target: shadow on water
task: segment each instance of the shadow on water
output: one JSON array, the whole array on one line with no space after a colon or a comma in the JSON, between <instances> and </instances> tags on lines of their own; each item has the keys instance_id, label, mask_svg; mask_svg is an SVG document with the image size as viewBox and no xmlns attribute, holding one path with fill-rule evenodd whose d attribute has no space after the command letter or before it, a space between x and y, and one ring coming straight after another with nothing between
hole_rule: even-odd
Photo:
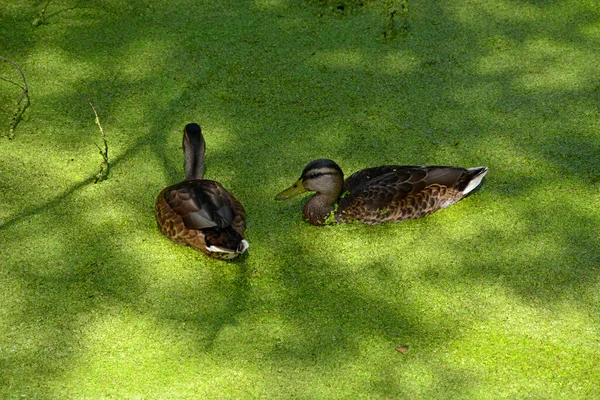
<instances>
[{"instance_id":1,"label":"shadow on water","mask_svg":"<svg viewBox=\"0 0 600 400\"><path fill-rule=\"evenodd\" d=\"M366 263L318 253L319 242L300 242L287 230L317 229L296 225L303 199L284 204L271 201L278 188L292 182L311 158L332 157L350 172L378 164L468 163L488 165L492 169L476 205L542 190L547 180L522 172L517 186L507 176L520 170L503 170L500 155L483 150L497 132L503 142L535 161L555 166L577 185L598 185L598 137L590 136L590 124L571 115L597 113L598 87L525 91L517 65L481 73L480 60L497 55L499 45L518 60L532 39L554 41L583 53L591 47L574 26L528 21L503 24L501 15L487 13L477 25L461 21L455 10L435 4L416 8L409 36L385 43L380 36L380 17L367 11L338 17L295 4L260 8L252 2L213 4L182 1L167 5L146 6L139 1L121 10L122 2L110 2L110 13L99 7L53 14L41 28L54 33L55 38L43 40L23 27L25 22L11 14L3 15L2 30L13 24L17 27L6 49L15 51L15 41L22 39L26 52L35 54L37 43L49 42L75 59L104 68L101 73L77 83L77 92L36 93L36 101L64 105L52 112L78 126L90 117L87 102L91 96L112 124L132 125L133 138L122 137L125 150L111 160L111 180L118 176L122 183L101 183L118 208L140 218L128 218L128 227L114 220L98 225L78 206L93 177L74 184L44 203L28 206L0 224L4 250L17 252L30 226L48 251L35 250L32 257L14 255L2 271L21 289L13 301L21 303L10 314L9 340L18 343L2 361L1 384L13 391L36 394L53 385L86 350L82 332L89 321L127 309L169 329L185 331L197 353L213 353L225 329L251 325L260 314L275 315L295 330L283 332L266 357L275 364L317 370L323 366L342 365L361 355L363 341L371 337L391 345L409 342L426 351L437 350L469 328L458 314L437 322L422 315L423 304L414 295L410 280L397 277L401 262L375 256ZM514 233L491 228L480 231L475 240L480 259L468 256L474 249L446 232L438 238L455 246L451 256L461 266L453 276L435 274L433 266L421 275L435 286L438 280L461 282L478 279L504 285L525 301L532 298L549 305L588 289L598 280L598 242L585 232L598 231L598 222L573 206L558 203L546 210L536 206L518 213L524 230L518 237L546 237L556 245L553 252L521 256L539 242L516 244ZM124 228L142 240L163 240L153 227L153 195L182 177L180 127L193 120L209 125L207 163L210 179L219 179L239 193L249 212L250 255L230 264L208 261L188 249L172 247L185 280L172 270L159 272L151 267L167 261L133 248ZM407 225L348 229L348 240L361 239L385 253L381 237L389 238L438 225L439 219ZM469 393L470 373L440 365L438 386ZM408 393L382 365L371 389L385 397ZM132 165L144 168L148 157L160 178L134 183ZM390 278L407 294L399 300L377 288L391 289ZM560 1L528 1L533 8L560 7ZM151 57L160 48L156 60L135 66L135 57ZM267 250L272 252L269 271L260 271ZM60 146L64 138L56 135L39 137ZM80 29L77 11L92 15ZM597 15L575 17L583 28ZM259 297L264 290L275 292L277 301ZM484 93L481 105L469 98L470 93ZM568 136L557 135L563 125L576 134ZM114 116L133 113L126 123ZM367 278L349 273L357 267ZM564 178L560 174L548 178L555 182ZM494 242L495 250L480 248ZM560 221L573 221L561 229ZM523 126L512 121L515 114Z\"/></svg>"}]
</instances>

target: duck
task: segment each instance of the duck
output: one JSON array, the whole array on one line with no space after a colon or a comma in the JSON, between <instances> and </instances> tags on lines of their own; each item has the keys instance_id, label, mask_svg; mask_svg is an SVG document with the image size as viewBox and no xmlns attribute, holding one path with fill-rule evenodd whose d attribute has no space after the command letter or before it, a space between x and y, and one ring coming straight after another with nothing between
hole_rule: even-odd
<instances>
[{"instance_id":1,"label":"duck","mask_svg":"<svg viewBox=\"0 0 600 400\"><path fill-rule=\"evenodd\" d=\"M204 159L206 146L201 127L196 123L189 123L183 128L183 144L185 177L183 181L163 189L158 195L155 202L155 216L160 232L177 244L190 246L212 258L224 260L233 260L245 252L250 247L244 236L246 225L246 212L242 204L218 182L213 180L203 179L204 169Z\"/></svg>"},{"instance_id":2,"label":"duck","mask_svg":"<svg viewBox=\"0 0 600 400\"><path fill-rule=\"evenodd\" d=\"M303 206L303 219L313 225L318 226L357 222L371 225L389 222L397 222L420 218L458 202L479 186L488 171L487 167L464 168L453 166L430 166L388 165L364 169L353 174L344 181L344 173L337 163L329 159L317 159L308 163L300 177L292 186L276 195L275 200L285 200L305 192L316 192Z\"/></svg>"}]
</instances>

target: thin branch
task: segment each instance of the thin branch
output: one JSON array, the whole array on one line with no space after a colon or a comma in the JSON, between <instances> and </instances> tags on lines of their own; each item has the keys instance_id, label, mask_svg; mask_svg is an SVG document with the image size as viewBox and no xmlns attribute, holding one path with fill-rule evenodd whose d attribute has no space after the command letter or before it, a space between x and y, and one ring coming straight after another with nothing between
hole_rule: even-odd
<instances>
[{"instance_id":1,"label":"thin branch","mask_svg":"<svg viewBox=\"0 0 600 400\"><path fill-rule=\"evenodd\" d=\"M105 134L102 127L96 110L91 102L89 103L95 115L95 121L100 131L104 146L104 151L96 143L96 146L103 158L103 161L100 170L97 174L93 183L97 183L98 181L106 179L108 175L109 168L108 151L108 145Z\"/></svg>"},{"instance_id":2,"label":"thin branch","mask_svg":"<svg viewBox=\"0 0 600 400\"><path fill-rule=\"evenodd\" d=\"M400 0L397 5L388 11L387 15L387 19L383 33L384 38L392 38L396 37L398 33L406 34L409 30L408 14L409 10L409 0ZM402 29L400 33L396 27L396 17L401 18L402 20Z\"/></svg>"},{"instance_id":3,"label":"thin branch","mask_svg":"<svg viewBox=\"0 0 600 400\"><path fill-rule=\"evenodd\" d=\"M402 12L401 12L404 22L403 20L403 25L402 27L404 32L407 32L409 29L408 15L409 11L409 0L403 0L401 4L401 8Z\"/></svg>"},{"instance_id":4,"label":"thin branch","mask_svg":"<svg viewBox=\"0 0 600 400\"><path fill-rule=\"evenodd\" d=\"M20 73L22 77L24 86L21 86L20 84L10 81L14 84L20 87L22 91L20 98L16 103L17 107L10 119L10 132L8 138L12 140L14 137L14 132L17 126L22 119L23 115L28 107L30 103L28 94L29 90L25 74L19 65L13 61L5 57L0 56L0 60L12 64ZM27 100L26 104L22 107L21 103L25 97Z\"/></svg>"},{"instance_id":5,"label":"thin branch","mask_svg":"<svg viewBox=\"0 0 600 400\"><path fill-rule=\"evenodd\" d=\"M386 38L391 38L394 36L395 32L395 23L394 18L397 12L397 10L396 9L392 9L388 14L388 19L386 25L386 26L383 32L383 36Z\"/></svg>"},{"instance_id":6,"label":"thin branch","mask_svg":"<svg viewBox=\"0 0 600 400\"><path fill-rule=\"evenodd\" d=\"M17 105L21 105L20 104L24 97L28 94L29 90L25 74L19 65L13 61L5 57L1 56L0 55L0 59L6 62L10 63L17 68L21 75L24 83L24 87L19 85L23 92L22 92L21 96L17 102Z\"/></svg>"},{"instance_id":7,"label":"thin branch","mask_svg":"<svg viewBox=\"0 0 600 400\"><path fill-rule=\"evenodd\" d=\"M33 26L36 27L40 25L45 22L45 13L48 6L51 0L47 0L43 7L42 11L37 15L32 23Z\"/></svg>"}]
</instances>

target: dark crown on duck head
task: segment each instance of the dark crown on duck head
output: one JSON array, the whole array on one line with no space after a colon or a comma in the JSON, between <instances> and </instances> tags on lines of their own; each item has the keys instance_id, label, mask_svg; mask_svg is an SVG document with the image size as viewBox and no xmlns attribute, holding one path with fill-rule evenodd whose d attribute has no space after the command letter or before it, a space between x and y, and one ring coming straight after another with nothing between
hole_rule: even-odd
<instances>
[{"instance_id":1,"label":"dark crown on duck head","mask_svg":"<svg viewBox=\"0 0 600 400\"><path fill-rule=\"evenodd\" d=\"M305 168L302 173L301 178L302 180L313 179L325 175L331 175L338 174L343 177L343 173L340 167L333 160L327 159L318 159L310 162Z\"/></svg>"}]
</instances>

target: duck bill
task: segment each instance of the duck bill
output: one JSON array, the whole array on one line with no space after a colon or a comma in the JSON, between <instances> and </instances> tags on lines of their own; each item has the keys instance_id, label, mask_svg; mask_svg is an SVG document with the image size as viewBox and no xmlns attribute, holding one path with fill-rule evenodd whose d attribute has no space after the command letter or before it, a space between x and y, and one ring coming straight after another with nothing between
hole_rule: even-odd
<instances>
[{"instance_id":1,"label":"duck bill","mask_svg":"<svg viewBox=\"0 0 600 400\"><path fill-rule=\"evenodd\" d=\"M301 179L299 179L294 185L287 189L276 195L275 200L285 200L290 198L301 193L307 192L308 191L304 186Z\"/></svg>"}]
</instances>

